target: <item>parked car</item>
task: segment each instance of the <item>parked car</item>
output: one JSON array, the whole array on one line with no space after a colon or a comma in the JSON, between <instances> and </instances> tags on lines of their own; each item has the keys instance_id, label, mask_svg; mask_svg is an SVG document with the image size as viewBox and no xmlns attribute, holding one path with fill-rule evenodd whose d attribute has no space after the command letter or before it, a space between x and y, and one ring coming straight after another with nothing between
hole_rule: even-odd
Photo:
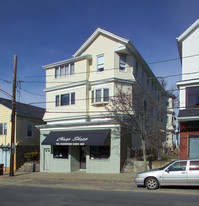
<instances>
[{"instance_id":1,"label":"parked car","mask_svg":"<svg viewBox=\"0 0 199 206\"><path fill-rule=\"evenodd\" d=\"M189 160L177 160L173 161L166 165L160 168L156 169L148 170L143 172L137 173L135 178L134 180L138 187L139 186L146 186L147 188L148 189L153 190L158 188L161 186L199 186L199 159L191 159Z\"/></svg>"}]
</instances>

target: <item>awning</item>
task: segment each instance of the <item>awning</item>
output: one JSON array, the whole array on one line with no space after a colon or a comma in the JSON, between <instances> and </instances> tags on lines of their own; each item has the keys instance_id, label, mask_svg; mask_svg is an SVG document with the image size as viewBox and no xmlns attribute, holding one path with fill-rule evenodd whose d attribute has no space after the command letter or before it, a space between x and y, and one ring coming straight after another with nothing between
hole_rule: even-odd
<instances>
[{"instance_id":1,"label":"awning","mask_svg":"<svg viewBox=\"0 0 199 206\"><path fill-rule=\"evenodd\" d=\"M110 145L110 130L95 130L91 131L58 131L50 132L44 140L43 139L42 145L75 145L80 146L78 145L97 146Z\"/></svg>"}]
</instances>

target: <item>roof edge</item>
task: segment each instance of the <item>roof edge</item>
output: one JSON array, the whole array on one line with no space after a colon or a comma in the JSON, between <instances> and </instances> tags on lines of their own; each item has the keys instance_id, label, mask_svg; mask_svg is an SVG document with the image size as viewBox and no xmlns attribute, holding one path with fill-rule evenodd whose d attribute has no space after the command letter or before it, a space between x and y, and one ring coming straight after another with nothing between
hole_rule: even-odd
<instances>
[{"instance_id":1,"label":"roof edge","mask_svg":"<svg viewBox=\"0 0 199 206\"><path fill-rule=\"evenodd\" d=\"M74 54L73 57L75 57L79 56L82 51L87 47L88 47L88 46L100 33L113 38L118 40L126 44L130 41L129 40L119 36L115 34L100 28L97 28L91 35L82 45Z\"/></svg>"}]
</instances>

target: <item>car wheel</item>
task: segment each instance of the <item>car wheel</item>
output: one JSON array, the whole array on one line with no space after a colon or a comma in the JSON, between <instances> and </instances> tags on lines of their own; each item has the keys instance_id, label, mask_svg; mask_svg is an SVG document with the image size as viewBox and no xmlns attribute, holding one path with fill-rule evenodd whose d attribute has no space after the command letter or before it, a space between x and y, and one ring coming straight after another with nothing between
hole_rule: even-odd
<instances>
[{"instance_id":1,"label":"car wheel","mask_svg":"<svg viewBox=\"0 0 199 206\"><path fill-rule=\"evenodd\" d=\"M147 189L152 190L154 190L158 188L159 186L158 180L157 179L153 177L148 177L150 178L147 178L145 182L145 187L146 185Z\"/></svg>"}]
</instances>

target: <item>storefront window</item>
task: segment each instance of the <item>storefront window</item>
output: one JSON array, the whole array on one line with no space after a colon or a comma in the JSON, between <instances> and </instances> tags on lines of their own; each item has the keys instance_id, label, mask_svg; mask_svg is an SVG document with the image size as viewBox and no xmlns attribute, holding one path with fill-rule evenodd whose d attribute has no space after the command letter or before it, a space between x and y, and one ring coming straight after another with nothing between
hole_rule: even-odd
<instances>
[{"instance_id":1,"label":"storefront window","mask_svg":"<svg viewBox=\"0 0 199 206\"><path fill-rule=\"evenodd\" d=\"M53 157L56 158L61 158L68 159L68 146L53 146Z\"/></svg>"},{"instance_id":2,"label":"storefront window","mask_svg":"<svg viewBox=\"0 0 199 206\"><path fill-rule=\"evenodd\" d=\"M91 146L90 149L90 158L93 159L109 159L110 157L110 146Z\"/></svg>"}]
</instances>

